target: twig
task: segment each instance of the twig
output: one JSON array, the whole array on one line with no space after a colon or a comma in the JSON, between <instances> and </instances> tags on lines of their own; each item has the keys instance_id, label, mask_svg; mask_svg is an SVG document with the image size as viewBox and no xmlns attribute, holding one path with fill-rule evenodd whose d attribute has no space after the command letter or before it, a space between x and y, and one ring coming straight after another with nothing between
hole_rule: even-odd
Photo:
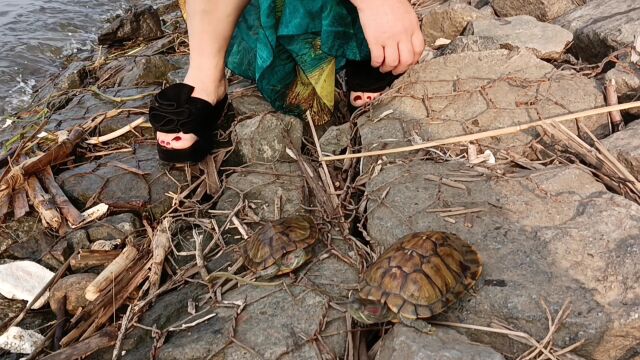
<instances>
[{"instance_id":1,"label":"twig","mask_svg":"<svg viewBox=\"0 0 640 360\"><path fill-rule=\"evenodd\" d=\"M62 214L67 220L71 226L75 226L79 224L83 221L83 216L71 203L59 185L55 182L54 176L50 167L47 167L42 171L37 174L44 186L52 197L58 208Z\"/></svg>"},{"instance_id":2,"label":"twig","mask_svg":"<svg viewBox=\"0 0 640 360\"><path fill-rule=\"evenodd\" d=\"M26 186L27 192L34 207L38 212L40 214L45 225L57 230L62 225L62 218L53 203L53 200L50 195L46 193L35 176L32 176L27 179Z\"/></svg>"},{"instance_id":3,"label":"twig","mask_svg":"<svg viewBox=\"0 0 640 360\"><path fill-rule=\"evenodd\" d=\"M208 282L212 282L217 278L230 279L247 285L264 286L277 286L283 284L283 281L269 282L261 282L248 280L242 277L226 272L214 272L210 274L206 280Z\"/></svg>"},{"instance_id":4,"label":"twig","mask_svg":"<svg viewBox=\"0 0 640 360\"><path fill-rule=\"evenodd\" d=\"M615 79L609 79L605 85L605 92L606 104L610 106L618 104L618 95L616 90L616 86ZM611 128L612 132L616 132L621 130L624 128L624 124L622 116L619 110L609 112L609 115L611 124Z\"/></svg>"},{"instance_id":5,"label":"twig","mask_svg":"<svg viewBox=\"0 0 640 360\"><path fill-rule=\"evenodd\" d=\"M452 216L461 215L478 212L486 210L483 208L471 208L473 209L469 209L459 210L453 211L440 213L439 216L443 217L447 217Z\"/></svg>"},{"instance_id":6,"label":"twig","mask_svg":"<svg viewBox=\"0 0 640 360\"><path fill-rule=\"evenodd\" d=\"M102 97L108 100L119 103L124 102L140 99L155 94L155 92L151 92L125 97L114 97L104 93L98 90L97 86L92 86L88 88L88 89L101 97Z\"/></svg>"},{"instance_id":7,"label":"twig","mask_svg":"<svg viewBox=\"0 0 640 360\"><path fill-rule=\"evenodd\" d=\"M128 267L136 257L138 253L137 249L133 246L128 245L115 260L109 264L85 290L85 296L89 301L93 301L99 296L100 292L107 288L114 278Z\"/></svg>"},{"instance_id":8,"label":"twig","mask_svg":"<svg viewBox=\"0 0 640 360\"><path fill-rule=\"evenodd\" d=\"M111 133L102 136L94 137L87 139L84 143L93 144L99 144L116 138L132 130L146 121L146 117L141 117L127 125Z\"/></svg>"},{"instance_id":9,"label":"twig","mask_svg":"<svg viewBox=\"0 0 640 360\"><path fill-rule=\"evenodd\" d=\"M472 134L452 137L444 139L431 141L420 144L389 149L364 152L333 156L327 156L319 155L319 161L333 161L346 159L367 157L405 152L443 145L476 140L491 137L505 135L528 129L534 127L554 122L558 122L583 117L606 113L612 111L640 107L640 101L636 101L628 103L612 106L608 106L569 114L518 125Z\"/></svg>"},{"instance_id":10,"label":"twig","mask_svg":"<svg viewBox=\"0 0 640 360\"><path fill-rule=\"evenodd\" d=\"M157 228L153 237L151 245L153 254L152 257L149 278L150 289L149 293L153 295L158 290L164 262L166 256L171 246L171 240L170 227L172 221L170 217L166 217Z\"/></svg>"}]
</instances>

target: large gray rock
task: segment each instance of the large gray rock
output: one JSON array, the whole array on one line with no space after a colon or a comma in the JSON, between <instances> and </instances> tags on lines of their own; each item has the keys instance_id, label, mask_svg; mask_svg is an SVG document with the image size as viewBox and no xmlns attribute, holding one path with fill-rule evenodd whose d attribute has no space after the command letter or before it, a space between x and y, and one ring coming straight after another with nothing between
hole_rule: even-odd
<instances>
[{"instance_id":1,"label":"large gray rock","mask_svg":"<svg viewBox=\"0 0 640 360\"><path fill-rule=\"evenodd\" d=\"M527 15L532 16L543 22L552 20L564 14L577 6L575 0L492 0L491 3L496 13L501 17L507 17L521 15Z\"/></svg>"},{"instance_id":2,"label":"large gray rock","mask_svg":"<svg viewBox=\"0 0 640 360\"><path fill-rule=\"evenodd\" d=\"M107 45L115 43L120 43L133 40L155 38L163 35L161 20L157 10L150 5L141 5L132 7L123 15L119 17L112 23L104 29L98 37L98 44L103 45Z\"/></svg>"},{"instance_id":3,"label":"large gray rock","mask_svg":"<svg viewBox=\"0 0 640 360\"><path fill-rule=\"evenodd\" d=\"M350 141L353 134L353 124L349 122L341 125L333 126L328 128L319 140L319 142L322 152L332 154L338 154L350 144Z\"/></svg>"},{"instance_id":4,"label":"large gray rock","mask_svg":"<svg viewBox=\"0 0 640 360\"><path fill-rule=\"evenodd\" d=\"M608 151L612 153L630 172L636 179L640 179L640 121L634 121L627 128L610 136L602 141Z\"/></svg>"},{"instance_id":5,"label":"large gray rock","mask_svg":"<svg viewBox=\"0 0 640 360\"><path fill-rule=\"evenodd\" d=\"M163 169L157 155L156 147L151 143L144 143L136 146L134 154L121 153L112 154L100 159L63 172L57 177L57 181L70 199L80 208L84 208L89 201L103 202L114 209L135 211L140 212L149 211L158 218L171 208L172 199L165 194L169 192L179 192L181 185L175 183L187 184L185 172L176 169L168 170Z\"/></svg>"},{"instance_id":6,"label":"large gray rock","mask_svg":"<svg viewBox=\"0 0 640 360\"><path fill-rule=\"evenodd\" d=\"M396 325L390 332L383 337L382 344L376 360L411 360L434 359L459 360L504 360L504 357L489 347L473 343L464 336L454 330L444 327L434 327L435 331L433 335L426 335L415 329L402 325Z\"/></svg>"},{"instance_id":7,"label":"large gray rock","mask_svg":"<svg viewBox=\"0 0 640 360\"><path fill-rule=\"evenodd\" d=\"M160 55L153 56L125 57L113 61L101 68L97 73L98 79L97 84L102 87L129 87L143 85L162 85L162 83L169 81L169 73L178 68L168 60L166 56Z\"/></svg>"},{"instance_id":8,"label":"large gray rock","mask_svg":"<svg viewBox=\"0 0 640 360\"><path fill-rule=\"evenodd\" d=\"M544 300L554 314L567 299L572 303L571 313L565 324L553 337L558 347L567 346L583 338L586 342L576 350L578 355L600 360L615 359L636 346L640 340L640 287L640 264L637 260L640 255L640 206L619 196L610 193L586 171L573 166L542 170L535 172L526 171L507 177L490 177L470 174L468 167L461 163L438 164L424 160L385 167L367 186L369 197L367 230L374 243L386 248L402 236L415 231L436 230L455 232L474 245L484 262L483 272L474 295L464 298L459 305L449 308L441 317L453 321L487 326L492 319L498 319L539 339L544 338L548 331L548 321L540 301ZM503 354L517 353L526 349L505 337L478 331L467 331L466 335L474 341L490 345ZM453 216L454 224L448 222L438 214L426 210L451 207L480 208L485 210L469 216ZM466 190L450 187L428 179L435 175L447 178L466 177Z\"/></svg>"},{"instance_id":9,"label":"large gray rock","mask_svg":"<svg viewBox=\"0 0 640 360\"><path fill-rule=\"evenodd\" d=\"M288 163L279 162L272 164L255 164L244 167L228 177L226 181L226 187L217 204L217 210L233 210L241 200L248 201L255 214L262 220L276 220L278 211L283 216L288 216L303 212L306 201L304 179L296 163ZM280 209L276 211L275 206L280 203Z\"/></svg>"},{"instance_id":10,"label":"large gray rock","mask_svg":"<svg viewBox=\"0 0 640 360\"><path fill-rule=\"evenodd\" d=\"M530 16L524 15L500 19L479 19L471 21L464 33L468 35L475 35L489 37L495 39L500 45L506 45L510 48L522 48L531 50L538 57L542 59L553 60L559 59L567 46L572 41L573 37L572 33L556 25L541 22Z\"/></svg>"},{"instance_id":11,"label":"large gray rock","mask_svg":"<svg viewBox=\"0 0 640 360\"><path fill-rule=\"evenodd\" d=\"M493 16L487 13L467 4L455 2L449 2L430 8L420 15L422 16L422 29L427 45L433 44L438 38L453 39L462 33L465 27L470 21L481 18L490 18Z\"/></svg>"},{"instance_id":12,"label":"large gray rock","mask_svg":"<svg viewBox=\"0 0 640 360\"><path fill-rule=\"evenodd\" d=\"M357 118L363 147L367 150L401 147L422 141L428 141L507 127L567 113L604 106L603 96L596 82L571 72L559 72L551 65L538 59L528 51L495 50L483 52L467 52L460 54L439 57L413 67L392 86L397 89L393 97L388 97L372 107L372 112ZM478 140L481 144L517 152L525 151L524 145L540 136L534 128L505 136ZM582 121L598 138L609 134L607 115L585 117ZM574 121L566 121L565 125L577 133Z\"/></svg>"},{"instance_id":13,"label":"large gray rock","mask_svg":"<svg viewBox=\"0 0 640 360\"><path fill-rule=\"evenodd\" d=\"M614 51L632 44L635 36L640 33L640 3L636 0L593 0L556 20L555 23L574 33L574 42L572 49L583 61L598 62Z\"/></svg>"},{"instance_id":14,"label":"large gray rock","mask_svg":"<svg viewBox=\"0 0 640 360\"><path fill-rule=\"evenodd\" d=\"M302 140L303 124L298 118L278 113L267 113L237 123L234 129L235 144L246 163L257 162L263 162L268 163L280 160L283 161L291 161L290 157L286 152L286 147L291 146L299 151L301 147Z\"/></svg>"},{"instance_id":15,"label":"large gray rock","mask_svg":"<svg viewBox=\"0 0 640 360\"><path fill-rule=\"evenodd\" d=\"M500 44L493 37L469 35L467 36L458 36L441 51L442 55L448 55L457 54L465 52L477 52L491 50L496 50L500 49Z\"/></svg>"}]
</instances>

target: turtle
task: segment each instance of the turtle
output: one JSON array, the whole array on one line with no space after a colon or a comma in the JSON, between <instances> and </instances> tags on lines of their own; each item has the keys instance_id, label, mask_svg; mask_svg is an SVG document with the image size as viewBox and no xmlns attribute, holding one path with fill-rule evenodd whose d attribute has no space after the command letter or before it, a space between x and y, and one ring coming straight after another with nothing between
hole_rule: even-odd
<instances>
[{"instance_id":1,"label":"turtle","mask_svg":"<svg viewBox=\"0 0 640 360\"><path fill-rule=\"evenodd\" d=\"M311 256L311 247L319 237L318 227L313 219L307 215L296 215L267 222L247 239L243 251L244 263L249 268L259 277L266 279L293 271L307 261Z\"/></svg>"},{"instance_id":2,"label":"turtle","mask_svg":"<svg viewBox=\"0 0 640 360\"><path fill-rule=\"evenodd\" d=\"M362 275L357 294L352 291L347 307L350 314L358 321L365 324L379 323L388 321L399 322L426 333L431 333L431 326L423 320L443 311L447 307L457 301L478 279L482 270L482 263L478 254L472 246L453 233L434 231L408 233L382 253L379 258L368 267Z\"/></svg>"}]
</instances>

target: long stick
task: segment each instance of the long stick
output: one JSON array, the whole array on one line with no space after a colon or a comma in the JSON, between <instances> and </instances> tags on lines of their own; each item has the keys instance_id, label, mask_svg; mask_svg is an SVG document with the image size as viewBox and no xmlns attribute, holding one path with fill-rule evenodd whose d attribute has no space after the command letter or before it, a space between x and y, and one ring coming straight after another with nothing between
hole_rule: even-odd
<instances>
[{"instance_id":1,"label":"long stick","mask_svg":"<svg viewBox=\"0 0 640 360\"><path fill-rule=\"evenodd\" d=\"M553 122L558 122L577 118L606 113L613 111L640 107L640 101L636 101L623 104L598 108L569 114L504 128L477 133L426 142L421 144L390 149L364 152L333 156L325 156L319 155L319 161L333 161L354 158L358 158L382 155L412 151L436 146L476 140L484 138L509 134L524 130L530 128Z\"/></svg>"},{"instance_id":2,"label":"long stick","mask_svg":"<svg viewBox=\"0 0 640 360\"><path fill-rule=\"evenodd\" d=\"M47 167L37 174L43 185L52 197L58 208L62 214L69 222L73 226L77 225L83 221L83 216L71 203L64 192L56 182L54 176L50 167Z\"/></svg>"}]
</instances>

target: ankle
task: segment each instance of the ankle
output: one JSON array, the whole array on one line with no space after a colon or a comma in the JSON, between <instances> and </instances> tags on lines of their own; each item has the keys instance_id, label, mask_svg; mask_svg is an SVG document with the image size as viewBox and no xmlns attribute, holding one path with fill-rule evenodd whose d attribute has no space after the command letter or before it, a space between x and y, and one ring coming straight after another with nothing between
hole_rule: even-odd
<instances>
[{"instance_id":1,"label":"ankle","mask_svg":"<svg viewBox=\"0 0 640 360\"><path fill-rule=\"evenodd\" d=\"M190 71L185 78L183 83L193 86L194 90L192 94L193 97L200 98L210 102L210 103L214 104L226 95L227 85L224 76L218 77L208 77L210 80L202 80L206 77L199 78L198 76L192 75Z\"/></svg>"}]
</instances>

